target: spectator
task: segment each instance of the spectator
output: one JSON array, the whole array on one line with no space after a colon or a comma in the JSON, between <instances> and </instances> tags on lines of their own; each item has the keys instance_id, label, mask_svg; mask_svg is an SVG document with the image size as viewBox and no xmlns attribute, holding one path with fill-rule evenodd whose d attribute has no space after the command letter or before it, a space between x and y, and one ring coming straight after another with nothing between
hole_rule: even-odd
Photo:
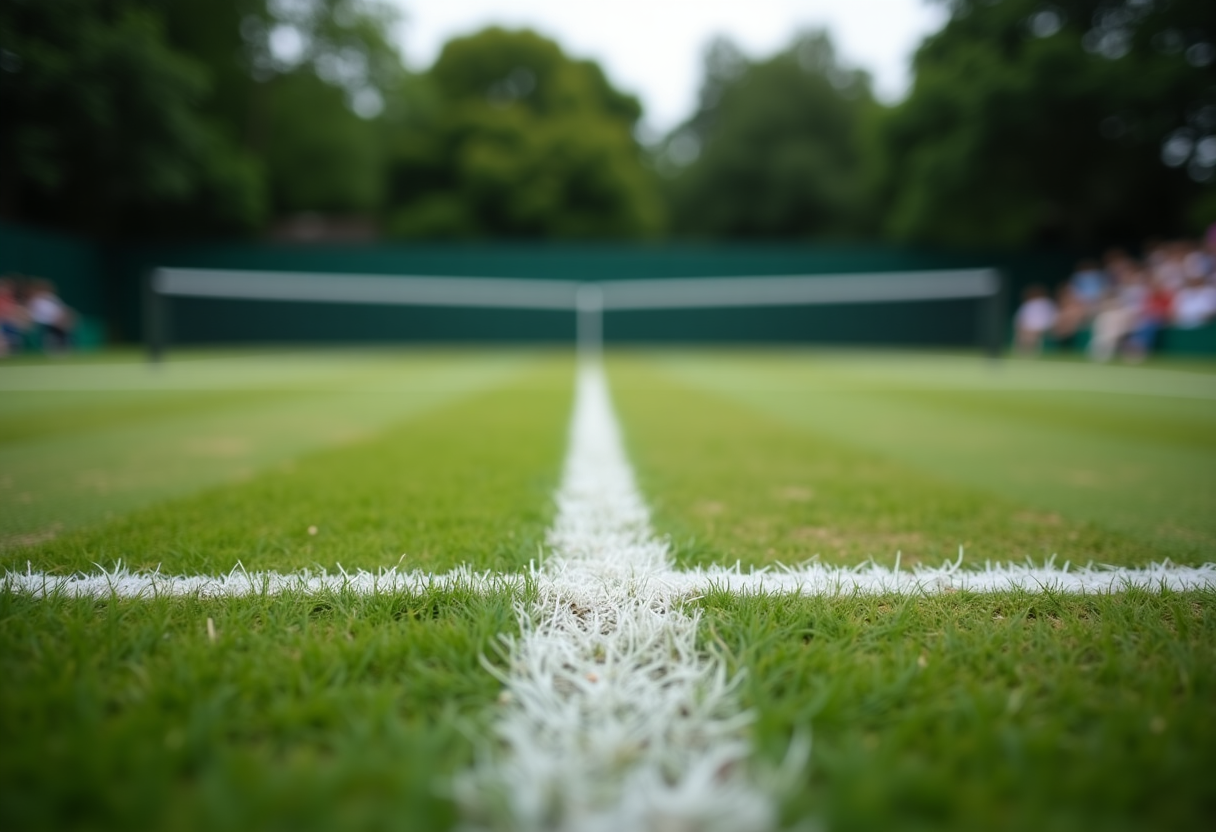
<instances>
[{"instance_id":1,"label":"spectator","mask_svg":"<svg viewBox=\"0 0 1216 832\"><path fill-rule=\"evenodd\" d=\"M1165 247L1165 255L1161 262L1154 269L1154 279L1172 293L1180 290L1186 280L1188 255L1191 247L1185 242L1174 242Z\"/></svg>"},{"instance_id":2,"label":"spectator","mask_svg":"<svg viewBox=\"0 0 1216 832\"><path fill-rule=\"evenodd\" d=\"M1075 300L1086 306L1091 312L1096 310L1109 284L1109 279L1099 266L1097 262L1091 259L1085 259L1078 262L1074 272L1069 281L1069 285Z\"/></svg>"},{"instance_id":3,"label":"spectator","mask_svg":"<svg viewBox=\"0 0 1216 832\"><path fill-rule=\"evenodd\" d=\"M1154 349L1159 331L1169 324L1172 316L1173 292L1160 280L1151 280L1146 287L1146 291L1139 300L1137 314L1126 342L1126 355L1131 361L1142 361Z\"/></svg>"},{"instance_id":4,"label":"spectator","mask_svg":"<svg viewBox=\"0 0 1216 832\"><path fill-rule=\"evenodd\" d=\"M0 355L20 353L24 347L26 331L29 327L29 318L26 310L18 296L18 285L13 277L0 278Z\"/></svg>"},{"instance_id":5,"label":"spectator","mask_svg":"<svg viewBox=\"0 0 1216 832\"><path fill-rule=\"evenodd\" d=\"M1089 323L1091 316L1091 306L1079 296L1072 281L1060 286L1057 293L1057 312L1052 331L1053 336L1058 345L1065 350L1075 348L1078 334Z\"/></svg>"},{"instance_id":6,"label":"spectator","mask_svg":"<svg viewBox=\"0 0 1216 832\"><path fill-rule=\"evenodd\" d=\"M1024 353L1036 353L1042 350L1043 338L1056 322L1058 311L1055 303L1049 298L1041 285L1031 285L1025 290L1023 303L1016 313L1016 328L1017 348Z\"/></svg>"},{"instance_id":7,"label":"spectator","mask_svg":"<svg viewBox=\"0 0 1216 832\"><path fill-rule=\"evenodd\" d=\"M1057 290L1057 308L1052 335L1063 348L1071 345L1086 326L1090 326L1089 355L1096 361L1107 361L1120 354L1130 361L1141 361L1156 348L1162 331L1168 328L1193 329L1216 323L1216 222L1209 227L1203 240L1145 240L1141 262L1116 247L1104 252L1101 270L1092 259L1078 262L1070 279Z\"/></svg>"},{"instance_id":8,"label":"spectator","mask_svg":"<svg viewBox=\"0 0 1216 832\"><path fill-rule=\"evenodd\" d=\"M1197 278L1204 280L1210 280L1216 270L1216 263L1211 254L1198 244L1187 244L1181 262L1184 279Z\"/></svg>"},{"instance_id":9,"label":"spectator","mask_svg":"<svg viewBox=\"0 0 1216 832\"><path fill-rule=\"evenodd\" d=\"M1127 295L1113 289L1107 292L1093 321L1092 334L1089 346L1089 353L1092 360L1105 362L1114 357L1123 340L1133 327L1136 316L1136 308L1129 305Z\"/></svg>"},{"instance_id":10,"label":"spectator","mask_svg":"<svg viewBox=\"0 0 1216 832\"><path fill-rule=\"evenodd\" d=\"M43 349L48 351L58 351L68 348L70 341L70 336L74 321L74 316L70 309L56 295L54 286L50 281L38 280L34 282L28 303L29 316L38 329Z\"/></svg>"},{"instance_id":11,"label":"spectator","mask_svg":"<svg viewBox=\"0 0 1216 832\"><path fill-rule=\"evenodd\" d=\"M1188 277L1185 285L1173 297L1172 322L1175 327L1186 329L1197 328L1216 318L1216 287L1199 276Z\"/></svg>"}]
</instances>

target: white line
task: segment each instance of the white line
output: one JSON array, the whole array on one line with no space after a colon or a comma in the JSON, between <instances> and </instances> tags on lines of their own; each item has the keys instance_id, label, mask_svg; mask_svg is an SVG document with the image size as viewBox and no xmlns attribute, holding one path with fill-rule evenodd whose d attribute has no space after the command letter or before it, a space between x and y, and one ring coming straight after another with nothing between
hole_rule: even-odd
<instances>
[{"instance_id":1,"label":"white line","mask_svg":"<svg viewBox=\"0 0 1216 832\"><path fill-rule=\"evenodd\" d=\"M752 784L746 763L751 750L745 732L751 716L739 709L722 659L704 654L696 645L697 611L682 609L680 592L662 578L671 572L664 545L650 531L648 515L621 447L601 367L588 361L580 368L570 442L555 524L550 534L551 555L544 565L536 605L520 610L521 636L508 642L508 671L501 675L506 697L496 730L503 749L488 756L457 788L471 821L493 828L530 830L769 829L775 819L771 798Z\"/></svg>"},{"instance_id":2,"label":"white line","mask_svg":"<svg viewBox=\"0 0 1216 832\"><path fill-rule=\"evenodd\" d=\"M240 567L225 575L169 575L157 572L127 570L120 565L111 571L63 576L32 570L7 573L0 582L0 589L40 597L76 597L142 599L165 597L195 597L202 598L268 596L293 593L315 595L330 593L375 594L417 594L432 590L468 589L480 593L523 590L527 579L521 575L499 575L463 569L437 574L389 569L372 572L361 570L350 572L304 571L293 573L247 571Z\"/></svg>"},{"instance_id":3,"label":"white line","mask_svg":"<svg viewBox=\"0 0 1216 832\"><path fill-rule=\"evenodd\" d=\"M337 274L161 268L154 275L154 289L162 295L232 299L363 304L425 305L563 310L573 310L578 284L572 281L531 279Z\"/></svg>"},{"instance_id":4,"label":"white line","mask_svg":"<svg viewBox=\"0 0 1216 832\"><path fill-rule=\"evenodd\" d=\"M779 566L751 571L736 567L710 566L684 571L669 569L652 574L650 581L670 589L679 597L693 599L715 589L744 594L795 594L809 596L888 595L923 596L956 592L991 594L1015 591L1091 594L1115 593L1133 589L1152 591L1216 590L1216 563L1190 567L1158 562L1143 567L1065 566L1005 563L974 569L957 562L936 567L923 565L897 571L871 562L854 567L811 564L796 567ZM119 569L61 576L40 571L10 572L0 578L0 590L41 597L53 596L138 599L170 596L208 598L296 593L310 595L336 592L358 594L420 593L432 590L468 589L475 592L522 591L530 582L549 594L565 585L565 576L544 571L499 574L459 569L444 573L395 570L338 572L308 571L293 573L234 571L223 576L175 575Z\"/></svg>"}]
</instances>

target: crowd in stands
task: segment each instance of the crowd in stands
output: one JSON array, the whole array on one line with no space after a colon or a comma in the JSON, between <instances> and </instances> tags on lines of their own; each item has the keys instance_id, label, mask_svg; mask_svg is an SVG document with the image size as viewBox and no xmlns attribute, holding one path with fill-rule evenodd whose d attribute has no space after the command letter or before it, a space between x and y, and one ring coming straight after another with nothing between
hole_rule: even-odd
<instances>
[{"instance_id":1,"label":"crowd in stands","mask_svg":"<svg viewBox=\"0 0 1216 832\"><path fill-rule=\"evenodd\" d=\"M7 275L0 278L0 356L17 354L30 351L57 352L68 349L71 344L76 315L58 296L54 284L47 280Z\"/></svg>"},{"instance_id":2,"label":"crowd in stands","mask_svg":"<svg viewBox=\"0 0 1216 832\"><path fill-rule=\"evenodd\" d=\"M1042 285L1029 286L1015 318L1016 347L1023 353L1038 353L1046 343L1062 349L1085 349L1094 361L1107 361L1118 356L1130 361L1140 361L1153 351L1164 328L1195 329L1216 321L1216 225L1212 226L1204 241L1180 240L1147 244L1142 259L1133 258L1121 249L1110 249L1101 260L1082 260L1068 280L1057 288L1053 299Z\"/></svg>"}]
</instances>

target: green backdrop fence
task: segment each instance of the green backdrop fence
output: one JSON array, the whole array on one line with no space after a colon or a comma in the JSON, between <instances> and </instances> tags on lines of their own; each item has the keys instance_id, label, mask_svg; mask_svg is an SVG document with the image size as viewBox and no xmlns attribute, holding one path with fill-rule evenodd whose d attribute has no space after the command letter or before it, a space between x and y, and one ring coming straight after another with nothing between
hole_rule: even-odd
<instances>
[{"instance_id":1,"label":"green backdrop fence","mask_svg":"<svg viewBox=\"0 0 1216 832\"><path fill-rule=\"evenodd\" d=\"M576 280L847 273L996 266L1006 276L1013 298L1029 283L1055 284L1069 276L1075 252L948 251L883 245L707 244L558 244L493 242L461 244L288 245L238 242L124 243L100 244L28 227L0 223L0 269L55 279L66 302L90 320L103 321L111 342L137 342L143 338L141 310L143 286L149 272L157 266L360 274L441 275ZM561 312L340 305L199 299L173 299L172 329L175 342L498 341L536 342L572 340L574 315ZM614 342L707 342L724 341L968 345L977 343L976 301L963 301L803 307L612 312L605 320L605 338Z\"/></svg>"}]
</instances>

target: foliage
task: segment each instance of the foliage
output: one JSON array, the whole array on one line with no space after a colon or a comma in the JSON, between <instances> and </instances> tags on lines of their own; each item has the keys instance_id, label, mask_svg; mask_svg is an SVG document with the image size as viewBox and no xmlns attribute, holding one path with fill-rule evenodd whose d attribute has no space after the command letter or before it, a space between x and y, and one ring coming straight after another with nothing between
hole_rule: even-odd
<instances>
[{"instance_id":1,"label":"foliage","mask_svg":"<svg viewBox=\"0 0 1216 832\"><path fill-rule=\"evenodd\" d=\"M427 76L432 86L431 106L396 148L391 171L390 200L395 207L389 231L402 237L477 237L625 238L653 235L661 225L661 207L632 132L641 110L636 100L613 89L595 63L568 58L555 43L528 31L514 32L495 28L449 42Z\"/></svg>"},{"instance_id":2,"label":"foliage","mask_svg":"<svg viewBox=\"0 0 1216 832\"><path fill-rule=\"evenodd\" d=\"M957 246L1127 243L1156 234L1193 234L1216 218L1216 4L1201 0L947 0L950 20L917 52L913 90L903 103L887 109L873 100L867 75L843 65L825 32L804 33L777 55L753 61L724 39L710 46L698 110L651 154L634 137L641 111L637 99L614 88L596 63L569 57L557 44L532 32L491 29L450 42L428 73L406 71L393 36L399 13L387 0L5 0L0 15L0 217L54 225L99 236L253 234L282 216L314 210L379 220L391 235L407 238L644 238L670 231L688 237L829 239L865 237Z\"/></svg>"},{"instance_id":3,"label":"foliage","mask_svg":"<svg viewBox=\"0 0 1216 832\"><path fill-rule=\"evenodd\" d=\"M4 161L0 182L0 198L5 215L52 217L64 224L99 232L109 231L125 216L151 207L195 200L205 205L204 215L213 220L249 224L261 213L257 165L196 110L208 91L208 73L201 63L167 46L160 18L136 2L97 3L80 0L50 3L14 0L0 9L3 64L0 68L0 152Z\"/></svg>"},{"instance_id":4,"label":"foliage","mask_svg":"<svg viewBox=\"0 0 1216 832\"><path fill-rule=\"evenodd\" d=\"M1216 6L1199 0L1164 3L1135 0L1001 0L997 2L955 1L946 27L923 44L915 60L916 81L909 98L892 113L882 129L883 203L889 205L886 230L897 239L963 244L1094 243L1109 240L1136 240L1148 234L1188 232L1188 209L1210 189L1216 167Z\"/></svg>"},{"instance_id":5,"label":"foliage","mask_svg":"<svg viewBox=\"0 0 1216 832\"><path fill-rule=\"evenodd\" d=\"M265 110L261 115L265 132L261 138L273 204L278 214L312 211L336 213L373 213L379 209L383 198L384 138L377 126L350 110L344 99L346 91L327 83L309 71L295 71L266 83L264 94Z\"/></svg>"},{"instance_id":6,"label":"foliage","mask_svg":"<svg viewBox=\"0 0 1216 832\"><path fill-rule=\"evenodd\" d=\"M865 128L875 109L866 73L842 67L826 32L814 32L798 37L790 47L772 58L752 63L727 40L719 40L708 50L699 110L669 139L662 162L674 178L670 186L675 231L685 234L734 237L840 237L867 231Z\"/></svg>"},{"instance_id":7,"label":"foliage","mask_svg":"<svg viewBox=\"0 0 1216 832\"><path fill-rule=\"evenodd\" d=\"M379 208L383 131L371 120L407 80L391 37L392 7L367 0L234 0L224 3L188 0L39 3L17 0L4 5L2 95L6 118L0 134L5 162L0 194L4 215L66 226L98 234L196 233L255 230L271 216L305 208L372 213Z\"/></svg>"}]
</instances>

